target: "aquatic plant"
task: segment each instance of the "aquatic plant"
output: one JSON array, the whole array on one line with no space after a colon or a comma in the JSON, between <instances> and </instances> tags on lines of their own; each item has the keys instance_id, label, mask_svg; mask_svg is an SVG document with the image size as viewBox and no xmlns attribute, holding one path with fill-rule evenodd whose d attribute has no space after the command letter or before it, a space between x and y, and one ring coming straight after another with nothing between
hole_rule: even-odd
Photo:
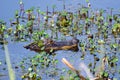
<instances>
[{"instance_id":1,"label":"aquatic plant","mask_svg":"<svg viewBox=\"0 0 120 80\"><path fill-rule=\"evenodd\" d=\"M26 72L23 76L22 74L22 79L30 79L34 80L38 79L42 80L42 76L40 75L41 69L46 69L50 67L50 66L54 66L54 68L52 69L55 69L56 64L57 66L58 60L53 58L55 57L51 55L51 56L45 52L44 51L40 53L31 58L27 59L29 60L24 60L24 63L20 65L24 65L29 63L29 67L25 67L25 65L23 69L26 68L28 69L27 74ZM47 73L51 74L53 73L49 73L49 69L48 71L44 71L44 73L49 74ZM30 60L29 61L29 62L26 61ZM54 70L50 69L53 71L54 71Z\"/></svg>"},{"instance_id":2,"label":"aquatic plant","mask_svg":"<svg viewBox=\"0 0 120 80\"><path fill-rule=\"evenodd\" d=\"M118 23L116 23L113 25L112 32L115 37L117 37L118 34L120 34L120 24Z\"/></svg>"},{"instance_id":3,"label":"aquatic plant","mask_svg":"<svg viewBox=\"0 0 120 80\"><path fill-rule=\"evenodd\" d=\"M79 49L80 49L78 53L83 53L81 54L76 54L82 58L78 58L78 60L87 60L86 58L87 56L85 55L89 55L90 60L91 59L93 58L93 62L88 62L88 67L90 68L90 72L99 80L108 79L112 77L114 77L115 71L117 75L119 73L117 72L112 69L117 70L117 68L119 60L119 55L117 51L118 51L120 46L119 45L120 23L119 25L120 21L119 15L113 14L112 11L113 11L111 8L111 12L101 9L94 10L92 9L88 6L79 6L81 7L72 11L72 9L68 11L67 11L66 7L65 0L61 0L63 1L63 10L61 11L57 11L57 6L56 4L52 6L53 11L52 12L48 10L49 6L46 6L46 11L42 11L39 6L38 8L32 7L25 10L24 7L24 3L20 0L19 7L20 5L20 10L16 10L14 14L14 18L10 20L11 26L9 29L6 25L6 22L5 22L1 20L0 23L0 42L3 42L8 37L12 40L13 38L13 41L21 41L19 42L26 41L32 41L34 42L30 44L37 44L38 48L43 52L41 52L35 56L34 56L30 58L24 59L20 62L20 66L23 72L24 70L25 74L23 74L22 79L28 79L37 80L35 79L41 80L44 75L43 73L42 75L42 70L51 77L59 75L60 79L61 80L69 79L70 80L74 80L74 79L78 80L81 78L75 73L74 73L70 70L67 71L68 77L67 79L66 76L59 74L59 69L56 68L56 64L60 61L54 57L53 56L53 49L50 50L50 53L52 53L52 55L48 54L44 51L45 47L44 42L41 40L48 38L49 38L60 40L63 36L64 38L71 37L76 37L80 39L78 40L81 40L79 44ZM65 73L66 71L67 70L63 69L63 73ZM86 3L89 3L89 0L86 0ZM66 47L64 47L64 50L66 50ZM51 35L48 33L51 32ZM56 16L55 20L54 16ZM48 68L48 71L44 71L47 70ZM111 36L113 35L114 37Z\"/></svg>"}]
</instances>

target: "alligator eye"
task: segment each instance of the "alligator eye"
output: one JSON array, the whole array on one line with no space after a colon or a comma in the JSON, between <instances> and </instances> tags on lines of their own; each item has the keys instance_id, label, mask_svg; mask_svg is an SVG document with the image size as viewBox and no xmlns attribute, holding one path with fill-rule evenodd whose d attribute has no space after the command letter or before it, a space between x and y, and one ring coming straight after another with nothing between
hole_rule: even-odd
<instances>
[{"instance_id":1,"label":"alligator eye","mask_svg":"<svg viewBox=\"0 0 120 80\"><path fill-rule=\"evenodd\" d=\"M74 44L76 44L80 41L77 39L73 39L72 42Z\"/></svg>"}]
</instances>

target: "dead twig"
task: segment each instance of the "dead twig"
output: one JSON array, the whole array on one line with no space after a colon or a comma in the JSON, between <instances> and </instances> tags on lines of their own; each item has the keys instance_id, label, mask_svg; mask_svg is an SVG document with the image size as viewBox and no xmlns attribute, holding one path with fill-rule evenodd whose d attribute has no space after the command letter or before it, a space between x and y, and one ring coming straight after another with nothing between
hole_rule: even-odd
<instances>
[{"instance_id":1,"label":"dead twig","mask_svg":"<svg viewBox=\"0 0 120 80\"><path fill-rule=\"evenodd\" d=\"M80 72L73 67L70 63L71 62L69 62L64 58L63 57L62 62L68 66L72 71L76 72L76 73L80 78L82 80L86 80L86 78L80 74Z\"/></svg>"}]
</instances>

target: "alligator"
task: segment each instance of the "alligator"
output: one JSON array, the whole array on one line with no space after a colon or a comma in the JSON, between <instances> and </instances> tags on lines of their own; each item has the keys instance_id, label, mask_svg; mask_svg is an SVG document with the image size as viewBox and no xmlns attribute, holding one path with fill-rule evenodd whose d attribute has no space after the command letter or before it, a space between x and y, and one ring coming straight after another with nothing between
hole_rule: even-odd
<instances>
[{"instance_id":1,"label":"alligator","mask_svg":"<svg viewBox=\"0 0 120 80\"><path fill-rule=\"evenodd\" d=\"M71 39L73 40L59 41L55 41L51 39L46 39L38 42L34 42L29 44L25 46L24 47L24 48L29 49L32 51L39 52L44 51L48 53L51 53L51 51L54 52L60 50L67 50L78 51L79 50L78 47L79 40L75 38ZM39 47L39 42L43 43L43 45L42 43Z\"/></svg>"}]
</instances>

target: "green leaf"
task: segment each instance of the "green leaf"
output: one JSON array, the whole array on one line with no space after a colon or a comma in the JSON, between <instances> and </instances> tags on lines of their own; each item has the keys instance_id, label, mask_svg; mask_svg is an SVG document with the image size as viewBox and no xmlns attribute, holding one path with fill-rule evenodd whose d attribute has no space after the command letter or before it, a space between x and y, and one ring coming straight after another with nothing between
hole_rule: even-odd
<instances>
[{"instance_id":1,"label":"green leaf","mask_svg":"<svg viewBox=\"0 0 120 80\"><path fill-rule=\"evenodd\" d=\"M84 60L85 59L83 54L81 57L81 60Z\"/></svg>"},{"instance_id":2,"label":"green leaf","mask_svg":"<svg viewBox=\"0 0 120 80\"><path fill-rule=\"evenodd\" d=\"M49 35L47 34L45 34L45 38L49 38Z\"/></svg>"},{"instance_id":3,"label":"green leaf","mask_svg":"<svg viewBox=\"0 0 120 80\"><path fill-rule=\"evenodd\" d=\"M114 45L113 43L113 48L117 48L118 46L119 45L115 43Z\"/></svg>"},{"instance_id":4,"label":"green leaf","mask_svg":"<svg viewBox=\"0 0 120 80\"><path fill-rule=\"evenodd\" d=\"M104 77L108 77L109 73L108 75L108 72L104 72L103 75Z\"/></svg>"},{"instance_id":5,"label":"green leaf","mask_svg":"<svg viewBox=\"0 0 120 80\"><path fill-rule=\"evenodd\" d=\"M81 50L84 51L85 51L85 47L81 47Z\"/></svg>"},{"instance_id":6,"label":"green leaf","mask_svg":"<svg viewBox=\"0 0 120 80\"><path fill-rule=\"evenodd\" d=\"M41 48L42 50L45 49L44 44L42 40L38 40L40 41L37 41L39 47L43 47Z\"/></svg>"},{"instance_id":7,"label":"green leaf","mask_svg":"<svg viewBox=\"0 0 120 80\"><path fill-rule=\"evenodd\" d=\"M77 76L77 78L76 76L74 80L79 80L81 79Z\"/></svg>"},{"instance_id":8,"label":"green leaf","mask_svg":"<svg viewBox=\"0 0 120 80\"><path fill-rule=\"evenodd\" d=\"M105 21L104 26L108 26L108 23L106 22Z\"/></svg>"},{"instance_id":9,"label":"green leaf","mask_svg":"<svg viewBox=\"0 0 120 80\"><path fill-rule=\"evenodd\" d=\"M40 15L41 10L38 8L37 7L37 11Z\"/></svg>"},{"instance_id":10,"label":"green leaf","mask_svg":"<svg viewBox=\"0 0 120 80\"><path fill-rule=\"evenodd\" d=\"M45 12L42 12L39 14L44 15L45 15Z\"/></svg>"},{"instance_id":11,"label":"green leaf","mask_svg":"<svg viewBox=\"0 0 120 80\"><path fill-rule=\"evenodd\" d=\"M19 4L23 4L23 1L21 0L19 2Z\"/></svg>"},{"instance_id":12,"label":"green leaf","mask_svg":"<svg viewBox=\"0 0 120 80\"><path fill-rule=\"evenodd\" d=\"M18 15L18 12L20 11L16 10L15 13L15 15Z\"/></svg>"},{"instance_id":13,"label":"green leaf","mask_svg":"<svg viewBox=\"0 0 120 80\"><path fill-rule=\"evenodd\" d=\"M112 63L118 62L119 59L116 57L114 57L111 62L114 62Z\"/></svg>"},{"instance_id":14,"label":"green leaf","mask_svg":"<svg viewBox=\"0 0 120 80\"><path fill-rule=\"evenodd\" d=\"M75 80L73 76L70 76L70 80Z\"/></svg>"},{"instance_id":15,"label":"green leaf","mask_svg":"<svg viewBox=\"0 0 120 80\"><path fill-rule=\"evenodd\" d=\"M6 26L4 25L2 25L2 30L5 30L6 28Z\"/></svg>"},{"instance_id":16,"label":"green leaf","mask_svg":"<svg viewBox=\"0 0 120 80\"><path fill-rule=\"evenodd\" d=\"M9 37L8 34L5 34L4 37L7 38Z\"/></svg>"},{"instance_id":17,"label":"green leaf","mask_svg":"<svg viewBox=\"0 0 120 80\"><path fill-rule=\"evenodd\" d=\"M32 71L33 70L30 66L30 68L28 68L28 71Z\"/></svg>"},{"instance_id":18,"label":"green leaf","mask_svg":"<svg viewBox=\"0 0 120 80\"><path fill-rule=\"evenodd\" d=\"M60 80L64 80L64 76L60 76Z\"/></svg>"},{"instance_id":19,"label":"green leaf","mask_svg":"<svg viewBox=\"0 0 120 80\"><path fill-rule=\"evenodd\" d=\"M51 49L50 52L53 52L53 49Z\"/></svg>"},{"instance_id":20,"label":"green leaf","mask_svg":"<svg viewBox=\"0 0 120 80\"><path fill-rule=\"evenodd\" d=\"M98 40L98 44L104 44L105 43L104 40Z\"/></svg>"},{"instance_id":21,"label":"green leaf","mask_svg":"<svg viewBox=\"0 0 120 80\"><path fill-rule=\"evenodd\" d=\"M86 0L86 3L90 2L88 1L90 0Z\"/></svg>"},{"instance_id":22,"label":"green leaf","mask_svg":"<svg viewBox=\"0 0 120 80\"><path fill-rule=\"evenodd\" d=\"M19 66L23 69L25 69L25 66L23 65Z\"/></svg>"},{"instance_id":23,"label":"green leaf","mask_svg":"<svg viewBox=\"0 0 120 80\"><path fill-rule=\"evenodd\" d=\"M71 72L73 71L69 70L67 72L69 75L73 73Z\"/></svg>"},{"instance_id":24,"label":"green leaf","mask_svg":"<svg viewBox=\"0 0 120 80\"><path fill-rule=\"evenodd\" d=\"M44 45L41 49L42 50L46 49L45 48Z\"/></svg>"},{"instance_id":25,"label":"green leaf","mask_svg":"<svg viewBox=\"0 0 120 80\"><path fill-rule=\"evenodd\" d=\"M29 73L29 77L32 78L33 77L33 73Z\"/></svg>"},{"instance_id":26,"label":"green leaf","mask_svg":"<svg viewBox=\"0 0 120 80\"><path fill-rule=\"evenodd\" d=\"M57 64L58 62L57 58L56 60L55 58L54 63Z\"/></svg>"}]
</instances>

